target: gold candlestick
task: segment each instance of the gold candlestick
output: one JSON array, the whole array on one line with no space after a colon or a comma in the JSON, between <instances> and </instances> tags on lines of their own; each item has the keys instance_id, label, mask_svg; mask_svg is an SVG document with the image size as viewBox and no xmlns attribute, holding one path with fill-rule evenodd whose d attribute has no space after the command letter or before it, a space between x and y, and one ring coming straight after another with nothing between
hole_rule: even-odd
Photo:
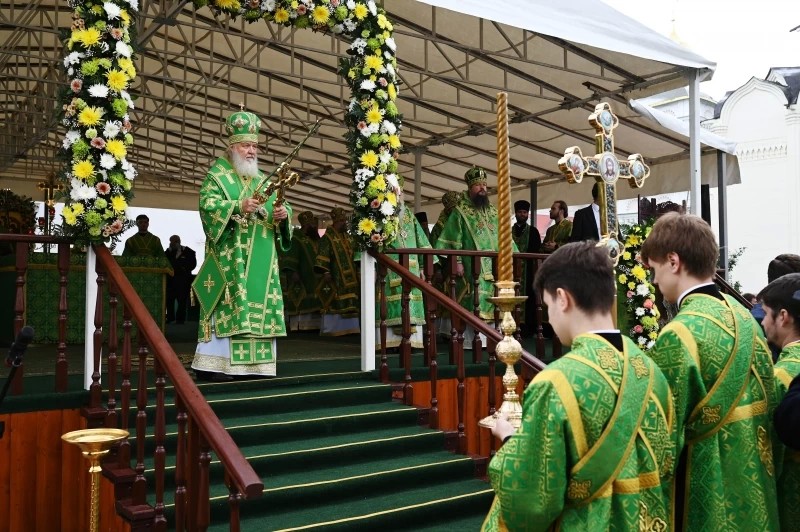
<instances>
[{"instance_id":1,"label":"gold candlestick","mask_svg":"<svg viewBox=\"0 0 800 532\"><path fill-rule=\"evenodd\" d=\"M507 102L507 94L501 91L497 96L497 169L498 191L498 226L499 249L498 265L499 281L513 281L513 267L512 244L510 220L511 216L511 198L509 164L508 127Z\"/></svg>"},{"instance_id":2,"label":"gold candlestick","mask_svg":"<svg viewBox=\"0 0 800 532\"><path fill-rule=\"evenodd\" d=\"M99 462L102 457L107 454L113 445L129 436L127 431L119 429L98 428L100 429L86 429L69 432L62 435L62 440L68 443L75 444L81 449L83 456L90 461L89 472L91 476L90 501L90 532L99 532L99 487L101 467Z\"/></svg>"},{"instance_id":3,"label":"gold candlestick","mask_svg":"<svg viewBox=\"0 0 800 532\"><path fill-rule=\"evenodd\" d=\"M528 296L515 296L516 281L498 281L495 285L498 289L498 296L489 299L490 301L499 307L502 313L501 329L505 337L496 345L496 352L498 359L506 365L506 371L502 379L505 390L503 402L494 415L487 416L479 422L479 426L490 429L494 427L497 415L502 412L506 414L511 424L517 431L521 425L522 407L516 389L519 379L515 372L514 367L521 357L522 351L521 345L513 336L516 326L512 313L516 305L526 300Z\"/></svg>"}]
</instances>

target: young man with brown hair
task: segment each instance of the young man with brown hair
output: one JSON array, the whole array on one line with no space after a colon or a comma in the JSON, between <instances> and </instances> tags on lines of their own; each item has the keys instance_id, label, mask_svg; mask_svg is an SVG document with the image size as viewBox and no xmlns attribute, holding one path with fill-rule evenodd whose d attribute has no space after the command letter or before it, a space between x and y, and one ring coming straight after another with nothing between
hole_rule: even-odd
<instances>
[{"instance_id":1,"label":"young man with brown hair","mask_svg":"<svg viewBox=\"0 0 800 532\"><path fill-rule=\"evenodd\" d=\"M562 246L540 266L534 281L535 290L542 294L549 311L551 324L562 341L572 349L536 376L524 392L521 428L517 434L504 416L497 419L493 434L505 442L489 464L489 475L496 497L482 530L615 530L620 531L667 530L669 525L668 493L675 445L670 428L674 417L668 384L658 367L613 326L612 314L616 287L609 252L589 241Z\"/></svg>"},{"instance_id":2,"label":"young man with brown hair","mask_svg":"<svg viewBox=\"0 0 800 532\"><path fill-rule=\"evenodd\" d=\"M649 354L663 371L671 386L677 418L677 436L680 454L672 503L676 530L779 530L770 419L775 405L772 361L760 328L746 309L730 297L723 296L713 282L718 256L716 239L709 225L697 216L667 213L657 221L641 249L642 260L654 271L654 281L667 301L679 304L679 313L661 332Z\"/></svg>"},{"instance_id":3,"label":"young man with brown hair","mask_svg":"<svg viewBox=\"0 0 800 532\"><path fill-rule=\"evenodd\" d=\"M781 350L775 369L775 383L779 401L785 396L792 380L800 374L800 273L792 273L780 277L772 282L758 294L758 299L762 304L765 314L762 324L768 340ZM800 530L800 451L789 448L784 450L784 459L776 463L778 503L780 513L781 527L782 531ZM779 438L783 433L800 431L800 426L783 426L780 416L776 412L775 421L775 428Z\"/></svg>"}]
</instances>

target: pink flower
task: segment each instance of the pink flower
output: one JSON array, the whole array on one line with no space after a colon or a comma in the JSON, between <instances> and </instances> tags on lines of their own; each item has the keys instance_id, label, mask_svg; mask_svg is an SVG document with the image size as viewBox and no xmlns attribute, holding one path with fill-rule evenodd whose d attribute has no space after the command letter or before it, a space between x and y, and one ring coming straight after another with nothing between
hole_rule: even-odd
<instances>
[{"instance_id":1,"label":"pink flower","mask_svg":"<svg viewBox=\"0 0 800 532\"><path fill-rule=\"evenodd\" d=\"M642 326L637 324L637 325L633 327L634 332L638 334L640 334L643 332L643 328Z\"/></svg>"},{"instance_id":2,"label":"pink flower","mask_svg":"<svg viewBox=\"0 0 800 532\"><path fill-rule=\"evenodd\" d=\"M98 182L95 187L98 193L104 195L108 194L111 192L111 188L109 184L105 182Z\"/></svg>"},{"instance_id":3,"label":"pink flower","mask_svg":"<svg viewBox=\"0 0 800 532\"><path fill-rule=\"evenodd\" d=\"M339 0L330 0L330 5L335 8L336 6L337 8L339 4Z\"/></svg>"},{"instance_id":4,"label":"pink flower","mask_svg":"<svg viewBox=\"0 0 800 532\"><path fill-rule=\"evenodd\" d=\"M384 78L382 77L378 79L378 82L381 86L386 87L388 84L387 80Z\"/></svg>"},{"instance_id":5,"label":"pink flower","mask_svg":"<svg viewBox=\"0 0 800 532\"><path fill-rule=\"evenodd\" d=\"M123 224L121 220L117 219L109 226L112 235L120 232L123 228Z\"/></svg>"},{"instance_id":6,"label":"pink flower","mask_svg":"<svg viewBox=\"0 0 800 532\"><path fill-rule=\"evenodd\" d=\"M297 11L298 15L303 15L307 12L307 8L305 5L301 4L299 6L298 4Z\"/></svg>"},{"instance_id":7,"label":"pink flower","mask_svg":"<svg viewBox=\"0 0 800 532\"><path fill-rule=\"evenodd\" d=\"M647 309L651 309L653 306L653 301L650 299L646 299L643 304L643 307Z\"/></svg>"},{"instance_id":8,"label":"pink flower","mask_svg":"<svg viewBox=\"0 0 800 532\"><path fill-rule=\"evenodd\" d=\"M124 34L121 28L111 28L110 33L113 38L117 40L121 40L122 39Z\"/></svg>"},{"instance_id":9,"label":"pink flower","mask_svg":"<svg viewBox=\"0 0 800 532\"><path fill-rule=\"evenodd\" d=\"M375 199L370 203L370 207L374 209L376 209L380 207L380 201L377 200L379 199Z\"/></svg>"},{"instance_id":10,"label":"pink flower","mask_svg":"<svg viewBox=\"0 0 800 532\"><path fill-rule=\"evenodd\" d=\"M629 299L633 297L634 296L634 292L629 290L630 291L627 291L626 297Z\"/></svg>"},{"instance_id":11,"label":"pink flower","mask_svg":"<svg viewBox=\"0 0 800 532\"><path fill-rule=\"evenodd\" d=\"M81 91L82 87L82 80L78 79L75 79L71 81L70 86L73 91L73 92L77 93Z\"/></svg>"},{"instance_id":12,"label":"pink flower","mask_svg":"<svg viewBox=\"0 0 800 532\"><path fill-rule=\"evenodd\" d=\"M129 132L131 128L131 122L130 124L129 120L124 120L122 126L122 131L123 133L127 133Z\"/></svg>"},{"instance_id":13,"label":"pink flower","mask_svg":"<svg viewBox=\"0 0 800 532\"><path fill-rule=\"evenodd\" d=\"M381 235L377 233L373 233L371 236L371 241L374 242L379 242L382 240Z\"/></svg>"},{"instance_id":14,"label":"pink flower","mask_svg":"<svg viewBox=\"0 0 800 532\"><path fill-rule=\"evenodd\" d=\"M106 144L105 140L100 137L94 137L91 141L90 143L92 147L99 149L101 149L105 148Z\"/></svg>"},{"instance_id":15,"label":"pink flower","mask_svg":"<svg viewBox=\"0 0 800 532\"><path fill-rule=\"evenodd\" d=\"M364 121L360 121L357 126L359 130L362 130L366 128L367 126L366 122Z\"/></svg>"}]
</instances>

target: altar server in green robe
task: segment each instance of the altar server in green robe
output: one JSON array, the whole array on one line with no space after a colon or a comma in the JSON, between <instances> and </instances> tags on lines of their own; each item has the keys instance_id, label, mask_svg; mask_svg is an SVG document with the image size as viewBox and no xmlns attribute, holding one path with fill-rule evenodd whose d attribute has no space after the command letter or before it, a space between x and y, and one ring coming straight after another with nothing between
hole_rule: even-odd
<instances>
[{"instance_id":1,"label":"altar server in green robe","mask_svg":"<svg viewBox=\"0 0 800 532\"><path fill-rule=\"evenodd\" d=\"M128 257L141 256L150 257L165 257L165 255L160 238L149 232L149 217L144 214L139 214L136 218L136 223L138 232L126 240L122 255Z\"/></svg>"},{"instance_id":2,"label":"altar server in green robe","mask_svg":"<svg viewBox=\"0 0 800 532\"><path fill-rule=\"evenodd\" d=\"M800 374L800 273L793 273L781 277L772 282L758 294L758 299L762 306L765 314L762 324L769 342L781 349L775 368L775 383L779 401L784 397L793 379ZM782 531L800 531L800 451L784 447L783 461L776 461L776 472L779 510ZM800 431L800 426L796 426L793 431Z\"/></svg>"},{"instance_id":3,"label":"altar server in green robe","mask_svg":"<svg viewBox=\"0 0 800 532\"><path fill-rule=\"evenodd\" d=\"M319 242L317 255L314 266L314 271L322 275L320 291L333 291L334 300L326 307L326 301L322 301L322 321L320 331L320 336L339 336L360 333L360 279L355 264L355 255L352 240L347 232L348 213L342 207L335 207L330 211L331 223Z\"/></svg>"},{"instance_id":4,"label":"altar server in green robe","mask_svg":"<svg viewBox=\"0 0 800 532\"><path fill-rule=\"evenodd\" d=\"M615 292L613 266L606 250L589 241L564 245L545 261L536 274L534 285L550 309L550 320L560 339L572 349L536 376L523 393L521 428L516 433L503 414L497 419L493 434L505 442L489 464L489 477L496 496L482 529L486 531L525 531L554 530L577 531L664 531L669 529L669 491L675 447L671 432L674 415L668 384L660 369L614 326L612 317Z\"/></svg>"},{"instance_id":5,"label":"altar server in green robe","mask_svg":"<svg viewBox=\"0 0 800 532\"><path fill-rule=\"evenodd\" d=\"M277 249L287 250L291 244L292 226L286 219L291 217L291 209L288 204L275 206L275 193L265 200L258 197L268 184L268 176L258 169L258 142L261 120L252 113L241 111L230 115L225 123L229 146L225 155L217 159L210 169L200 189L199 211L206 238L205 258L192 287L200 308L199 343L191 366L200 377L215 380L229 380L235 375L275 376L276 372L276 337L286 336L282 293L280 284Z\"/></svg>"},{"instance_id":6,"label":"altar server in green robe","mask_svg":"<svg viewBox=\"0 0 800 532\"><path fill-rule=\"evenodd\" d=\"M663 328L649 354L665 374L671 386L677 415L680 456L676 473L673 507L676 528L691 531L733 530L764 531L779 530L773 445L772 414L776 403L772 360L760 327L748 311L731 297L722 295L713 282L718 260L718 248L712 228L698 216L667 213L657 221L641 249L641 257L654 271L654 281L666 301L676 303L680 309L677 316Z\"/></svg>"},{"instance_id":7,"label":"altar server in green robe","mask_svg":"<svg viewBox=\"0 0 800 532\"><path fill-rule=\"evenodd\" d=\"M321 325L320 304L317 295L320 282L320 275L314 271L314 266L317 255L320 238L318 230L318 218L310 211L304 211L297 216L301 228L293 232L291 249L280 255L279 260L282 270L286 273L287 283L287 288L284 292L284 302L287 307L291 331L319 330Z\"/></svg>"}]
</instances>

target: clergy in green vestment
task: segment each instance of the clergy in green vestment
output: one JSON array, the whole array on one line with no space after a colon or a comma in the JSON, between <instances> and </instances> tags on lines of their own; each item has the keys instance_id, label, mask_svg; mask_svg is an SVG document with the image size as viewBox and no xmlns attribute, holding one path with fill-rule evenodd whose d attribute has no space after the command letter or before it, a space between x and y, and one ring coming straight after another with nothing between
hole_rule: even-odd
<instances>
[{"instance_id":1,"label":"clergy in green vestment","mask_svg":"<svg viewBox=\"0 0 800 532\"><path fill-rule=\"evenodd\" d=\"M149 217L144 214L139 214L136 218L136 223L138 230L136 234L126 240L122 255L131 257L135 256L160 257L164 257L165 255L160 239L149 231Z\"/></svg>"},{"instance_id":2,"label":"clergy in green vestment","mask_svg":"<svg viewBox=\"0 0 800 532\"><path fill-rule=\"evenodd\" d=\"M330 213L332 222L320 240L314 270L322 275L320 294L322 317L320 336L338 336L360 333L359 319L360 311L360 281L355 265L355 256L352 242L346 230L348 215L346 211L340 207L334 207ZM333 300L328 299L329 291Z\"/></svg>"},{"instance_id":3,"label":"clergy in green vestment","mask_svg":"<svg viewBox=\"0 0 800 532\"><path fill-rule=\"evenodd\" d=\"M542 253L552 253L554 250L568 242L572 231L572 222L567 218L568 214L568 208L567 203L561 200L556 200L551 207L549 215L550 219L553 220L553 224L547 228L542 244L541 249Z\"/></svg>"},{"instance_id":4,"label":"clergy in green vestment","mask_svg":"<svg viewBox=\"0 0 800 532\"><path fill-rule=\"evenodd\" d=\"M550 309L550 319L556 333L571 351L551 364L531 381L523 395L521 427L516 432L504 413L499 415L492 433L504 442L489 464L488 475L496 496L483 525L483 531L669 531L669 497L675 443L671 431L674 414L668 383L659 368L613 325L612 312L615 293L613 266L606 250L587 242L566 245L555 252L539 269L533 283Z\"/></svg>"},{"instance_id":5,"label":"clergy in green vestment","mask_svg":"<svg viewBox=\"0 0 800 532\"><path fill-rule=\"evenodd\" d=\"M392 260L399 261L399 255L391 254L391 250L410 248L431 248L429 241L417 219L403 201L402 184L393 176L387 176L390 187L394 189L398 204L398 228L396 237L387 247L385 251ZM391 348L399 346L402 340L402 277L389 269L384 282L387 312L386 321L387 328L386 347ZM422 326L426 323L422 292L415 288L410 291L409 309L411 328L410 344L413 348L423 348ZM424 262L422 256L410 255L408 269L419 278ZM376 294L376 348L381 349L380 325L380 303L379 294Z\"/></svg>"},{"instance_id":6,"label":"clergy in green vestment","mask_svg":"<svg viewBox=\"0 0 800 532\"><path fill-rule=\"evenodd\" d=\"M765 314L762 323L768 341L782 350L774 368L776 389L778 402L784 397L793 379L800 374L800 273L792 273L778 278L772 282L757 295ZM783 447L783 460L776 460L776 472L781 531L800 531L800 451ZM800 427L795 427L794 431L800 431Z\"/></svg>"},{"instance_id":7,"label":"clergy in green vestment","mask_svg":"<svg viewBox=\"0 0 800 532\"><path fill-rule=\"evenodd\" d=\"M450 214L461 199L461 193L454 191L448 191L442 196L441 201L443 209L440 213L436 223L431 231L430 242L434 246Z\"/></svg>"},{"instance_id":8,"label":"clergy in green vestment","mask_svg":"<svg viewBox=\"0 0 800 532\"><path fill-rule=\"evenodd\" d=\"M283 301L276 250L289 248L292 232L290 207L286 204L275 206L276 194L264 199L262 194L270 178L258 169L258 138L261 122L253 113L241 111L232 114L225 122L229 146L225 156L218 158L208 172L200 190L199 212L206 237L205 259L192 286L196 299L200 305L199 343L191 366L200 377L215 380L229 380L235 375L275 376L276 372L276 338L286 335Z\"/></svg>"},{"instance_id":9,"label":"clergy in green vestment","mask_svg":"<svg viewBox=\"0 0 800 532\"><path fill-rule=\"evenodd\" d=\"M678 314L662 330L649 354L664 372L671 386L677 415L677 436L680 452L676 473L673 503L675 526L690 531L734 530L765 531L778 530L779 522L776 489L776 450L780 453L780 445L773 436L772 415L776 403L772 360L760 327L747 310L732 298L721 294L713 282L718 258L716 238L710 226L698 216L667 213L655 223L640 252L642 259L654 271L654 280L665 300L679 306Z\"/></svg>"},{"instance_id":10,"label":"clergy in green vestment","mask_svg":"<svg viewBox=\"0 0 800 532\"><path fill-rule=\"evenodd\" d=\"M487 189L487 176L484 168L473 166L464 176L467 188L445 223L442 231L433 247L437 249L464 250L498 251L498 216L496 208L489 201ZM494 326L494 306L488 299L494 296L494 285L493 262L491 257L482 257L479 262L481 269L477 273L479 296L479 317ZM474 308L473 299L474 283L473 270L471 257L456 257L457 266L456 297L461 306L472 312ZM464 335L464 349L472 349L473 327L467 326ZM440 321L439 330L444 334L450 334L450 319ZM482 342L485 347L485 338L481 335ZM510 223L509 219L502 223Z\"/></svg>"},{"instance_id":11,"label":"clergy in green vestment","mask_svg":"<svg viewBox=\"0 0 800 532\"><path fill-rule=\"evenodd\" d=\"M291 248L279 257L281 268L286 274L286 288L284 292L284 302L290 322L289 329L293 331L318 330L321 324L320 305L317 295L320 282L320 275L314 271L314 266L317 255L320 238L318 230L318 218L310 211L304 211L297 216L301 229L293 232Z\"/></svg>"}]
</instances>

